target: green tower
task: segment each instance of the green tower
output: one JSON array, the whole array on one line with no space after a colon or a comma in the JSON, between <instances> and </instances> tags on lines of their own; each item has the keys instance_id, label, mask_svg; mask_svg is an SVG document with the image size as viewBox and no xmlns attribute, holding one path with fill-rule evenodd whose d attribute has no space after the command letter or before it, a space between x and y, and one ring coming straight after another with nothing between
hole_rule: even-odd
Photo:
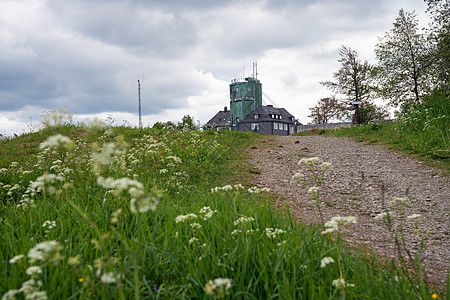
<instances>
[{"instance_id":1,"label":"green tower","mask_svg":"<svg viewBox=\"0 0 450 300\"><path fill-rule=\"evenodd\" d=\"M238 123L242 120L249 114L257 108L262 105L262 86L259 80L253 77L248 77L244 79L232 79L230 86L230 115L232 130L238 130Z\"/></svg>"}]
</instances>

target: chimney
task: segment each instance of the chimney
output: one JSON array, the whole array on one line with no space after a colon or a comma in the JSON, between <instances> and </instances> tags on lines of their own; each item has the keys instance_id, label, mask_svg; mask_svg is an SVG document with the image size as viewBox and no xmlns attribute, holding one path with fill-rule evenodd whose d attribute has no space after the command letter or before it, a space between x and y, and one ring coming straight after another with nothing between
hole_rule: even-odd
<instances>
[{"instance_id":1,"label":"chimney","mask_svg":"<svg viewBox=\"0 0 450 300\"><path fill-rule=\"evenodd\" d=\"M227 106L224 107L224 112L227 112Z\"/></svg>"}]
</instances>

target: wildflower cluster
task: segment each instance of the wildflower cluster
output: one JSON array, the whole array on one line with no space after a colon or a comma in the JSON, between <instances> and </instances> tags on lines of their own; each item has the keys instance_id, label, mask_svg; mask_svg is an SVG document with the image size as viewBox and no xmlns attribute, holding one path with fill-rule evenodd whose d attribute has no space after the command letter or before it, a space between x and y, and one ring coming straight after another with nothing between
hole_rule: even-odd
<instances>
[{"instance_id":1,"label":"wildflower cluster","mask_svg":"<svg viewBox=\"0 0 450 300\"><path fill-rule=\"evenodd\" d=\"M329 257L325 257L321 260L320 265L321 266L319 267L324 268L328 265L335 262L335 260L333 258Z\"/></svg>"},{"instance_id":2,"label":"wildflower cluster","mask_svg":"<svg viewBox=\"0 0 450 300\"><path fill-rule=\"evenodd\" d=\"M60 134L56 134L58 135L51 136L47 138L44 142L40 144L39 149L43 150L47 148L57 148L62 147L66 149L66 150L70 150L72 143L71 139L67 137Z\"/></svg>"},{"instance_id":3,"label":"wildflower cluster","mask_svg":"<svg viewBox=\"0 0 450 300\"><path fill-rule=\"evenodd\" d=\"M323 162L319 157L312 157L308 158L303 158L299 160L297 164L305 168L302 172L298 172L293 175L292 178L295 182L302 182L301 187L304 188L308 182L310 186L307 191L310 196L311 200L315 203L320 215L322 226L324 223L320 202L319 200L320 196L320 186L324 180L324 175L327 169L332 167L331 163L327 162Z\"/></svg>"},{"instance_id":4,"label":"wildflower cluster","mask_svg":"<svg viewBox=\"0 0 450 300\"><path fill-rule=\"evenodd\" d=\"M206 284L204 288L205 293L215 299L219 299L225 297L229 292L232 286L232 280L227 278L217 278L213 280L209 280Z\"/></svg>"},{"instance_id":5,"label":"wildflower cluster","mask_svg":"<svg viewBox=\"0 0 450 300\"><path fill-rule=\"evenodd\" d=\"M238 218L235 222L234 220L234 225L236 226L240 224L244 224L254 221L254 218L252 217L246 217L245 216Z\"/></svg>"},{"instance_id":6,"label":"wildflower cluster","mask_svg":"<svg viewBox=\"0 0 450 300\"><path fill-rule=\"evenodd\" d=\"M236 191L243 190L244 188L245 187L241 184L238 184L234 185L227 185L220 187L211 188L211 193L215 193L223 191L224 192L235 190Z\"/></svg>"},{"instance_id":7,"label":"wildflower cluster","mask_svg":"<svg viewBox=\"0 0 450 300\"><path fill-rule=\"evenodd\" d=\"M325 230L321 233L324 234L330 233L335 231L339 231L342 226L346 226L349 224L355 224L357 223L356 218L352 216L344 217L336 216L337 217L332 217L332 219L324 224Z\"/></svg>"},{"instance_id":8,"label":"wildflower cluster","mask_svg":"<svg viewBox=\"0 0 450 300\"><path fill-rule=\"evenodd\" d=\"M286 231L281 229L275 228L266 228L265 230L268 238L272 238L273 239L278 237L278 236L286 233Z\"/></svg>"},{"instance_id":9,"label":"wildflower cluster","mask_svg":"<svg viewBox=\"0 0 450 300\"><path fill-rule=\"evenodd\" d=\"M265 188L267 187L261 188L259 188L255 186L254 186L248 189L249 194L250 193L257 193L255 194L265 192L270 192L270 188Z\"/></svg>"},{"instance_id":10,"label":"wildflower cluster","mask_svg":"<svg viewBox=\"0 0 450 300\"><path fill-rule=\"evenodd\" d=\"M42 291L43 282L39 279L43 272L43 265L50 264L57 265L63 258L60 252L62 248L57 241L45 241L35 245L35 246L28 251L27 257L22 254L17 255L9 259L9 263L15 265L19 266L27 260L30 265L24 272L31 278L22 283L21 289L12 289L3 294L2 300L12 299L16 299L17 295L22 294L25 299L31 299L46 300L48 297L46 291ZM42 265L35 265L39 263Z\"/></svg>"}]
</instances>

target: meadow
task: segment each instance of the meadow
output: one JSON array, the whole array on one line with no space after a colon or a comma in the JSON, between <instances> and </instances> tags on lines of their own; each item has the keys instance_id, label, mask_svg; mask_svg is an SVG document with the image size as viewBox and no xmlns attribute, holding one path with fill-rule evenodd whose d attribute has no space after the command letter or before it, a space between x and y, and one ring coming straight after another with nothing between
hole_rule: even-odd
<instances>
[{"instance_id":1,"label":"meadow","mask_svg":"<svg viewBox=\"0 0 450 300\"><path fill-rule=\"evenodd\" d=\"M245 150L258 138L257 134L238 132L203 132L165 128L138 128L99 126L78 126L68 124L59 126L49 126L39 131L0 141L0 285L1 299L325 299L441 299L450 296L441 294L425 283L421 277L410 274L393 262L381 259L374 253L363 252L343 243L339 228L353 219L335 220L336 227L328 227L329 233L324 233L324 228L294 222L289 216L289 210L274 209L277 197L268 190L249 185L245 180L244 168Z\"/></svg>"}]
</instances>

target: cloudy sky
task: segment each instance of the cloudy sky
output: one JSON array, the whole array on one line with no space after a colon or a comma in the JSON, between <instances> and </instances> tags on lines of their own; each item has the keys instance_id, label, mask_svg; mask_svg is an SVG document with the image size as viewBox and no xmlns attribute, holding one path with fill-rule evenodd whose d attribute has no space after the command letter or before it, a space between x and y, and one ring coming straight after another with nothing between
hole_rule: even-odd
<instances>
[{"instance_id":1,"label":"cloudy sky","mask_svg":"<svg viewBox=\"0 0 450 300\"><path fill-rule=\"evenodd\" d=\"M424 27L428 21L424 0L219 0L0 0L0 134L21 133L38 124L44 111L65 107L79 120L112 117L120 124L124 120L133 125L138 125L137 80L142 80L142 100L143 122L146 127L157 121L179 121L187 113L204 123L225 106L229 106L228 86L231 79L251 75L253 61L258 63L258 78L262 81L265 103L285 108L303 123L308 123L309 108L319 99L332 94L318 82L332 79L332 74L339 68L338 49L344 44L357 51L360 57L374 63L374 48L378 38L391 28L399 10L416 11Z\"/></svg>"}]
</instances>

